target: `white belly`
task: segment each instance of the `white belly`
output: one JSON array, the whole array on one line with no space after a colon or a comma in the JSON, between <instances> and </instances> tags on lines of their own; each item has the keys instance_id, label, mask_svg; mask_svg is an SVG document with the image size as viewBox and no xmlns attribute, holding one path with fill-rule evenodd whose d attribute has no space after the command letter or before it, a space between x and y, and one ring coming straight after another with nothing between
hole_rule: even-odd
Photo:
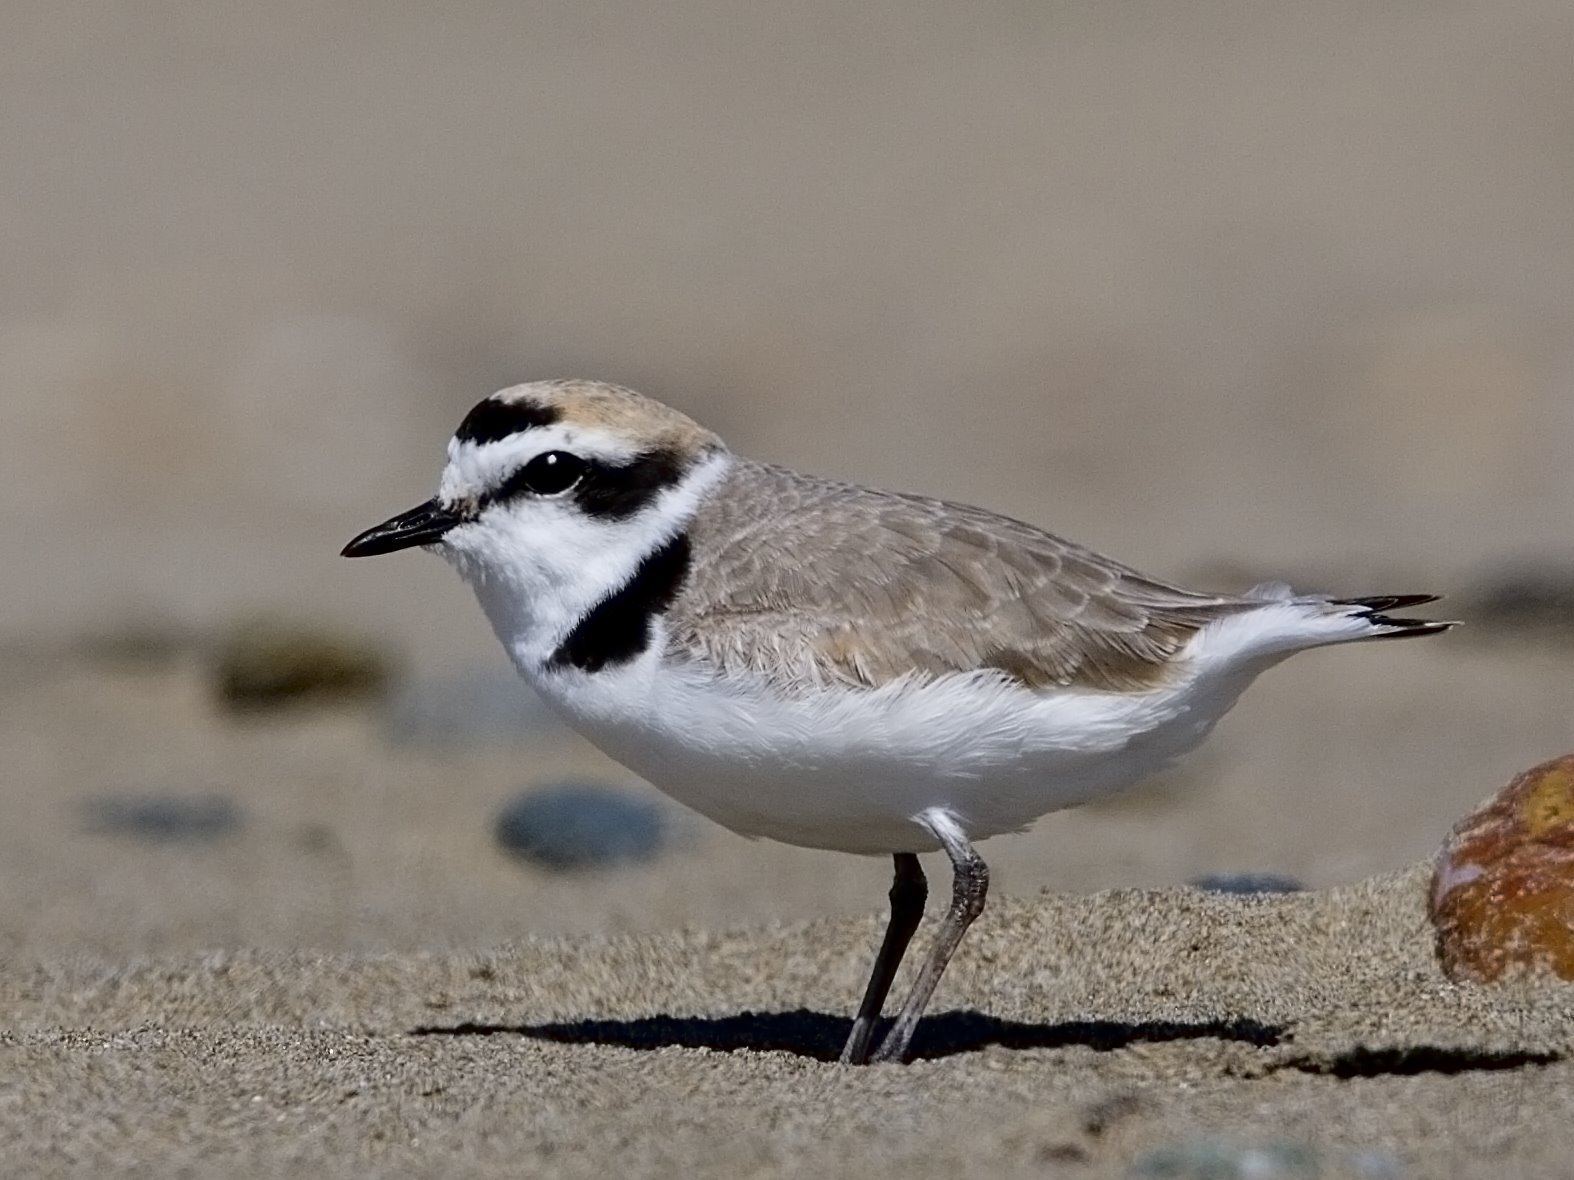
<instances>
[{"instance_id":1,"label":"white belly","mask_svg":"<svg viewBox=\"0 0 1574 1180\"><path fill-rule=\"evenodd\" d=\"M938 845L912 818L931 807L949 810L972 840L1025 828L1041 815L1114 792L1143 778L1201 741L1252 677L1185 677L1149 693L1033 692L993 674L963 674L866 690L827 689L787 698L758 683L722 682L701 665L661 666L649 655L621 669L586 675L572 670L529 677L538 689L588 740L672 797L734 831L802 846L872 854L931 850Z\"/></svg>"}]
</instances>

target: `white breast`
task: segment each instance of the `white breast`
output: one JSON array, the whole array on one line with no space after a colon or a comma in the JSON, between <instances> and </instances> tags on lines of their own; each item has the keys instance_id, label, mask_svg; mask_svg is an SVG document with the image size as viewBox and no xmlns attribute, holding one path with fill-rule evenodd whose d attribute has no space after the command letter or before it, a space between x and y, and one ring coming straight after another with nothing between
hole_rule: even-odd
<instances>
[{"instance_id":1,"label":"white breast","mask_svg":"<svg viewBox=\"0 0 1574 1180\"><path fill-rule=\"evenodd\" d=\"M702 663L657 660L658 643L641 660L599 673L522 671L575 728L604 751L679 801L737 832L810 847L865 853L925 851L937 846L912 817L937 806L952 813L972 840L1021 829L1043 815L1118 790L1144 777L1200 742L1261 667L1237 675L1201 675L1203 661L1193 661L1170 685L1149 693L1033 692L993 672L899 682L872 690L827 689L786 697L757 680L722 679Z\"/></svg>"}]
</instances>

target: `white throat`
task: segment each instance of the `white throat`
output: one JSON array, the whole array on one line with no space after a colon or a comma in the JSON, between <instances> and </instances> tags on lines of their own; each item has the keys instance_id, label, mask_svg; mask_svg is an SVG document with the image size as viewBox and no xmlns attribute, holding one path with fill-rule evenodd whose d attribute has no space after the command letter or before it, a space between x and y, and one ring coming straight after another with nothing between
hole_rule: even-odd
<instances>
[{"instance_id":1,"label":"white throat","mask_svg":"<svg viewBox=\"0 0 1574 1180\"><path fill-rule=\"evenodd\" d=\"M719 451L703 459L676 484L660 493L648 506L626 519L600 520L573 511L554 500L547 511L500 512L455 530L440 550L472 588L493 629L523 676L538 682L554 652L588 613L626 585L647 559L689 527L704 497L723 479L732 461L730 453Z\"/></svg>"}]
</instances>

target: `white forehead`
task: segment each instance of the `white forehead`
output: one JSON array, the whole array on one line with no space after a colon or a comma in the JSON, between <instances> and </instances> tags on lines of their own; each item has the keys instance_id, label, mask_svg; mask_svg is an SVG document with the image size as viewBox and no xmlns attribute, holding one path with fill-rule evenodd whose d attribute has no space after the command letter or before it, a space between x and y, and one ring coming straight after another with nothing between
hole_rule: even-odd
<instances>
[{"instance_id":1,"label":"white forehead","mask_svg":"<svg viewBox=\"0 0 1574 1180\"><path fill-rule=\"evenodd\" d=\"M494 441L482 442L453 438L448 445L448 460L439 483L438 497L445 502L453 503L478 497L495 488L535 456L552 451L565 451L587 459L599 459L615 465L625 464L637 457L641 449L634 441L601 427L570 422L560 422L545 426L533 427Z\"/></svg>"},{"instance_id":2,"label":"white forehead","mask_svg":"<svg viewBox=\"0 0 1574 1180\"><path fill-rule=\"evenodd\" d=\"M685 466L725 447L717 436L677 410L628 389L598 381L573 379L530 383L501 390L473 407L449 444L449 460L440 484L440 495L451 502L478 497L494 489L536 455L560 449L614 466L622 466L642 455L661 450L678 458Z\"/></svg>"}]
</instances>

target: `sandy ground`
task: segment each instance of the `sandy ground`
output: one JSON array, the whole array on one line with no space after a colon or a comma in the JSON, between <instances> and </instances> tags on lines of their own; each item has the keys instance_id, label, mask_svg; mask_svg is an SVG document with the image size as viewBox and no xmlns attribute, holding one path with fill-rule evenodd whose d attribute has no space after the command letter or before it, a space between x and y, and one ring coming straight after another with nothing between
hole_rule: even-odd
<instances>
[{"instance_id":1,"label":"sandy ground","mask_svg":"<svg viewBox=\"0 0 1574 1180\"><path fill-rule=\"evenodd\" d=\"M1279 1175L1565 1176L1574 1142L1574 992L1490 993L1446 985L1432 965L1422 907L1423 873L1412 870L1342 889L1270 900L1225 898L1183 890L1000 898L960 955L909 1067L844 1068L830 1062L877 926L872 919L830 920L731 934L672 934L604 940L527 940L485 951L399 955L247 952L4 963L0 979L10 1029L0 1036L0 1141L13 1174L170 1174L682 1176L1118 1176L1167 1149L1208 1138L1315 1150L1318 1168Z\"/></svg>"},{"instance_id":2,"label":"sandy ground","mask_svg":"<svg viewBox=\"0 0 1574 1180\"><path fill-rule=\"evenodd\" d=\"M1314 1152L1322 1175L1566 1175L1574 1107L1574 992L1454 988L1435 969L1422 905L1426 857L1453 819L1519 767L1564 747L1572 718L1559 652L1458 638L1307 655L1264 679L1191 767L1122 801L1046 819L1035 832L983 845L996 871L993 899L943 986L911 1067L852 1071L831 1064L876 942L887 875L882 862L743 841L695 818L679 821L676 845L650 866L566 876L521 866L493 846L489 826L500 805L525 785L572 772L642 787L571 739L466 751L390 744L379 708L362 706L237 718L216 707L200 657L145 664L31 654L5 660L0 686L5 823L0 838L0 1152L13 1174L578 1175L1116 1176L1193 1145L1257 1145ZM80 807L91 798L152 791L222 794L243 809L240 830L210 843L154 845L89 830ZM1324 890L1271 899L1217 897L1180 886L1199 871L1290 871Z\"/></svg>"}]
</instances>

